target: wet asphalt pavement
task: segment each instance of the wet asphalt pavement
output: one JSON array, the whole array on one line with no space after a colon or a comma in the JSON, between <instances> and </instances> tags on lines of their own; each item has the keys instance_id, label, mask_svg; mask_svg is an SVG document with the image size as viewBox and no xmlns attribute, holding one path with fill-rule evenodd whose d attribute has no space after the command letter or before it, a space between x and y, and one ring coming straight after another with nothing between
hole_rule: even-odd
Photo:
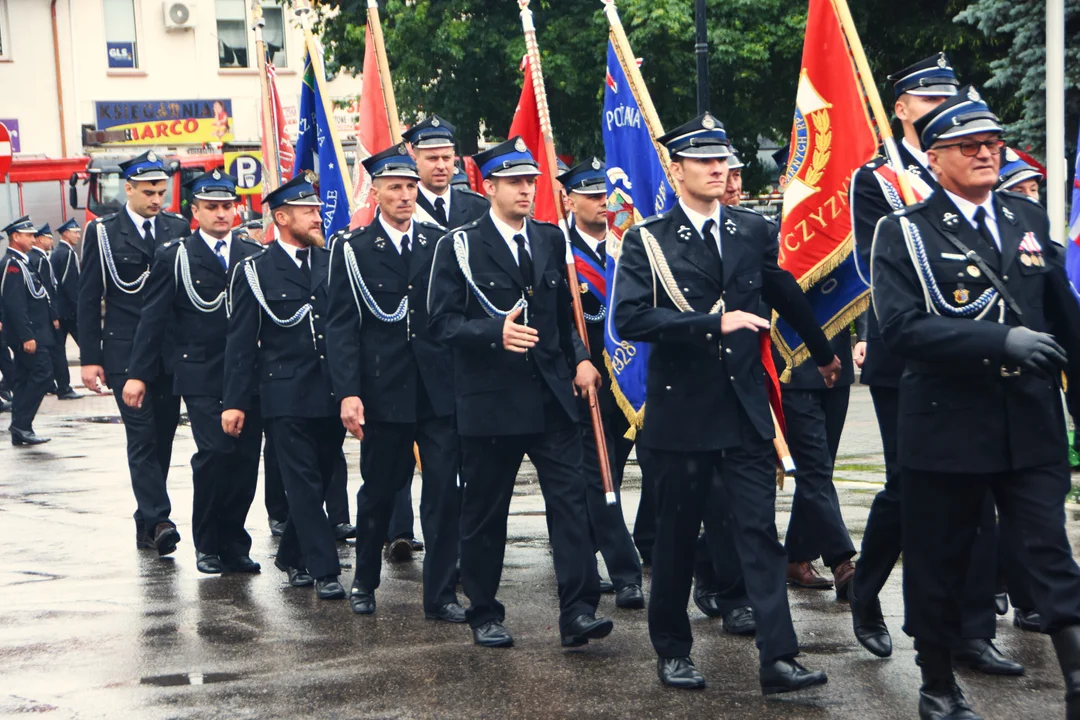
<instances>
[{"instance_id":1,"label":"wet asphalt pavement","mask_svg":"<svg viewBox=\"0 0 1080 720\"><path fill-rule=\"evenodd\" d=\"M600 612L614 618L617 627L609 638L569 652L559 646L556 591L540 495L530 465L524 464L512 508L501 596L516 646L506 651L474 647L468 627L424 620L421 608L421 561L385 566L376 617L353 617L345 601L318 601L311 589L289 588L272 563L277 541L267 531L261 485L247 522L263 574L210 576L197 573L190 531L192 438L189 427L179 428L170 478L173 515L184 541L167 559L135 548L131 497L122 430L111 395L63 402L47 397L34 427L54 441L37 450L0 445L0 717L36 714L57 718L643 718L916 718L919 677L910 639L903 635L899 566L881 598L896 648L892 659L879 660L860 648L851 632L849 610L828 591L791 590L789 596L806 666L828 672L827 686L767 700L760 697L753 640L729 636L690 604L695 637L693 657L709 682L704 692L670 691L659 684L643 611L618 610L611 595L602 598ZM1010 615L998 620L998 646L1029 670L1022 678L992 678L964 670L959 673L969 697L987 718L1064 718L1063 684L1048 637L1014 630ZM872 497L884 479L881 453L868 392L856 387L836 473L845 519L858 547ZM640 474L630 467L623 496L629 522L636 512ZM347 441L354 507L359 478L357 441ZM794 483L778 496L778 528L784 533ZM340 545L345 585L351 582L352 545ZM1069 528L1074 548L1080 538L1080 511L1070 507ZM419 477L414 484L414 503L419 503Z\"/></svg>"}]
</instances>

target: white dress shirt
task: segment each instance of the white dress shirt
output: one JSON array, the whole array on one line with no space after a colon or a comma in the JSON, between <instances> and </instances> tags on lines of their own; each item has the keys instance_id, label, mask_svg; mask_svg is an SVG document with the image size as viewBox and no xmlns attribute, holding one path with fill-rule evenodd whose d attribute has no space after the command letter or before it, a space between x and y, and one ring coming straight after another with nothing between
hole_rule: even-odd
<instances>
[{"instance_id":1,"label":"white dress shirt","mask_svg":"<svg viewBox=\"0 0 1080 720\"><path fill-rule=\"evenodd\" d=\"M447 221L449 221L451 202L451 187L449 184L442 195L438 195L425 187L422 182L418 182L418 189L434 209L436 206L434 201L438 198L442 198L445 204L444 211L447 217Z\"/></svg>"},{"instance_id":2,"label":"white dress shirt","mask_svg":"<svg viewBox=\"0 0 1080 720\"><path fill-rule=\"evenodd\" d=\"M984 202L978 205L956 195L950 191L944 190L972 227L978 229L974 217L978 207L983 207L986 212L986 224L994 239L999 252L1002 246L994 209L993 194L989 194Z\"/></svg>"},{"instance_id":3,"label":"white dress shirt","mask_svg":"<svg viewBox=\"0 0 1080 720\"><path fill-rule=\"evenodd\" d=\"M390 226L385 220L381 212L378 217L383 230L390 239L394 246L400 254L402 251L402 238L407 235L410 237L410 250L413 246L412 236L413 230L413 224L411 218L408 227L406 231L400 231Z\"/></svg>"},{"instance_id":4,"label":"white dress shirt","mask_svg":"<svg viewBox=\"0 0 1080 720\"><path fill-rule=\"evenodd\" d=\"M723 257L722 246L719 235L722 206L717 202L715 213L711 216L705 216L689 208L680 197L679 204L689 219L700 236L705 237L704 228L705 223L709 220L713 220L714 224L713 233L711 238L716 245L721 258Z\"/></svg>"},{"instance_id":5,"label":"white dress shirt","mask_svg":"<svg viewBox=\"0 0 1080 720\"><path fill-rule=\"evenodd\" d=\"M599 256L598 248L600 243L605 241L606 237L596 238L589 234L580 227L575 227L579 235L594 253Z\"/></svg>"},{"instance_id":6,"label":"white dress shirt","mask_svg":"<svg viewBox=\"0 0 1080 720\"><path fill-rule=\"evenodd\" d=\"M200 228L198 232L213 254L218 255L216 248L219 242L224 242L225 244L221 254L225 259L227 264L230 256L231 246L231 232L226 234L225 238L218 239L213 237L206 233Z\"/></svg>"},{"instance_id":7,"label":"white dress shirt","mask_svg":"<svg viewBox=\"0 0 1080 720\"><path fill-rule=\"evenodd\" d=\"M514 239L514 235L520 235L524 237L524 245L531 258L533 254L526 229L528 224L524 221L520 230L515 230L504 222L499 219L494 212L489 211L489 214L496 228L502 236L516 262L520 265L520 260L518 257L518 246Z\"/></svg>"},{"instance_id":8,"label":"white dress shirt","mask_svg":"<svg viewBox=\"0 0 1080 720\"><path fill-rule=\"evenodd\" d=\"M301 261L297 256L297 252L305 249L309 250L307 257L307 266L311 268L311 248L301 248L285 243L279 238L276 241L286 252L299 269L301 266Z\"/></svg>"},{"instance_id":9,"label":"white dress shirt","mask_svg":"<svg viewBox=\"0 0 1080 720\"><path fill-rule=\"evenodd\" d=\"M906 138L902 138L901 142L907 150L916 160L929 175L933 176L930 166L927 154L920 149L914 147L908 142Z\"/></svg>"},{"instance_id":10,"label":"white dress shirt","mask_svg":"<svg viewBox=\"0 0 1080 720\"><path fill-rule=\"evenodd\" d=\"M144 236L145 232L143 225L146 221L150 221L150 232L152 237L156 240L156 224L154 218L147 218L140 215L133 210L130 203L126 203L124 207L139 233L140 237Z\"/></svg>"}]
</instances>

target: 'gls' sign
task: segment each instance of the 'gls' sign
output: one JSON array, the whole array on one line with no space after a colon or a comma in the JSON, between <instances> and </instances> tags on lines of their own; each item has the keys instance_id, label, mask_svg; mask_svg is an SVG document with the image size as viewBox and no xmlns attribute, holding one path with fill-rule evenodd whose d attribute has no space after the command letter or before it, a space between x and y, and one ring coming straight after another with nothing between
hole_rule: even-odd
<instances>
[{"instance_id":1,"label":"'gls' sign","mask_svg":"<svg viewBox=\"0 0 1080 720\"><path fill-rule=\"evenodd\" d=\"M130 42L107 42L108 68L135 68L135 48L134 43Z\"/></svg>"}]
</instances>

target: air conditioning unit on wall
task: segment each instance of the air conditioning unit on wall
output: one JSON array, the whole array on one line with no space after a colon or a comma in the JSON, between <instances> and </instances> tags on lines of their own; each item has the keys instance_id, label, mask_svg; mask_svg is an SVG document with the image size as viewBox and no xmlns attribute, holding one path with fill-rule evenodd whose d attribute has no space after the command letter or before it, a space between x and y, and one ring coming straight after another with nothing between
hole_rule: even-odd
<instances>
[{"instance_id":1,"label":"air conditioning unit on wall","mask_svg":"<svg viewBox=\"0 0 1080 720\"><path fill-rule=\"evenodd\" d=\"M191 0L165 0L163 4L164 12L164 26L167 31L180 31L193 29L195 25L195 3Z\"/></svg>"}]
</instances>

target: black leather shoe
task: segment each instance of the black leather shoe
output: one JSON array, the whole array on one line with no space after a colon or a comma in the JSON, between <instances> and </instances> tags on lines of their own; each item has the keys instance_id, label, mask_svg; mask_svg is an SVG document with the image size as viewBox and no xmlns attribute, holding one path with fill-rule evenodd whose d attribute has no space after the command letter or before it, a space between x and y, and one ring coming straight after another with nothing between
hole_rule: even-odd
<instances>
[{"instance_id":1,"label":"black leather shoe","mask_svg":"<svg viewBox=\"0 0 1080 720\"><path fill-rule=\"evenodd\" d=\"M724 631L730 634L744 636L755 635L757 628L756 621L751 607L740 607L723 614L722 619L722 624Z\"/></svg>"},{"instance_id":2,"label":"black leather shoe","mask_svg":"<svg viewBox=\"0 0 1080 720\"><path fill-rule=\"evenodd\" d=\"M181 537L175 526L168 522L163 522L156 525L153 538L154 544L160 556L164 556L174 552Z\"/></svg>"},{"instance_id":3,"label":"black leather shoe","mask_svg":"<svg viewBox=\"0 0 1080 720\"><path fill-rule=\"evenodd\" d=\"M396 562L403 562L411 560L413 552L410 540L406 538L395 538L388 546L386 552L386 556L389 561Z\"/></svg>"},{"instance_id":4,"label":"black leather shoe","mask_svg":"<svg viewBox=\"0 0 1080 720\"><path fill-rule=\"evenodd\" d=\"M793 659L782 659L760 666L759 677L763 695L770 695L796 691L811 687L827 683L827 675L821 671L809 671Z\"/></svg>"},{"instance_id":5,"label":"black leather shoe","mask_svg":"<svg viewBox=\"0 0 1080 720\"><path fill-rule=\"evenodd\" d=\"M682 689L701 689L705 687L705 679L695 666L692 660L688 657L681 658L658 658L657 667L659 680L666 686Z\"/></svg>"},{"instance_id":6,"label":"black leather shoe","mask_svg":"<svg viewBox=\"0 0 1080 720\"><path fill-rule=\"evenodd\" d=\"M222 560L222 564L225 571L239 573L257 573L261 572L261 565L252 560L249 556L245 555L234 558Z\"/></svg>"},{"instance_id":7,"label":"black leather shoe","mask_svg":"<svg viewBox=\"0 0 1080 720\"><path fill-rule=\"evenodd\" d=\"M47 443L50 439L37 436L32 430L21 430L12 426L9 429L13 446L32 446Z\"/></svg>"},{"instance_id":8,"label":"black leather shoe","mask_svg":"<svg viewBox=\"0 0 1080 720\"><path fill-rule=\"evenodd\" d=\"M861 645L875 656L883 658L891 656L892 652L891 636L882 614L879 602L876 597L871 608L866 610L860 609L853 600L851 606L854 635Z\"/></svg>"},{"instance_id":9,"label":"black leather shoe","mask_svg":"<svg viewBox=\"0 0 1080 720\"><path fill-rule=\"evenodd\" d=\"M1037 610L1023 610L1015 607L1014 612L1013 626L1022 630L1030 632L1041 632L1041 616Z\"/></svg>"},{"instance_id":10,"label":"black leather shoe","mask_svg":"<svg viewBox=\"0 0 1080 720\"><path fill-rule=\"evenodd\" d=\"M464 608L458 602L451 602L443 605L433 612L425 611L425 619L440 620L452 623L462 623L466 622L466 616Z\"/></svg>"},{"instance_id":11,"label":"black leather shoe","mask_svg":"<svg viewBox=\"0 0 1080 720\"><path fill-rule=\"evenodd\" d=\"M9 401L0 399L0 413L8 412L12 412L13 404Z\"/></svg>"},{"instance_id":12,"label":"black leather shoe","mask_svg":"<svg viewBox=\"0 0 1080 720\"><path fill-rule=\"evenodd\" d=\"M350 589L349 598L350 608L354 614L362 615L371 615L376 613L376 601L373 593L354 583Z\"/></svg>"},{"instance_id":13,"label":"black leather shoe","mask_svg":"<svg viewBox=\"0 0 1080 720\"><path fill-rule=\"evenodd\" d=\"M286 526L286 522L273 519L274 518L268 518L268 523L272 537L281 537L283 534Z\"/></svg>"},{"instance_id":14,"label":"black leather shoe","mask_svg":"<svg viewBox=\"0 0 1080 720\"><path fill-rule=\"evenodd\" d=\"M601 594L610 594L615 592L615 588L613 584L610 580L600 579L600 590Z\"/></svg>"},{"instance_id":15,"label":"black leather shoe","mask_svg":"<svg viewBox=\"0 0 1080 720\"><path fill-rule=\"evenodd\" d=\"M60 400L72 400L81 398L83 395L76 393L70 386L57 392L57 398Z\"/></svg>"},{"instance_id":16,"label":"black leather shoe","mask_svg":"<svg viewBox=\"0 0 1080 720\"><path fill-rule=\"evenodd\" d=\"M995 611L998 616L1003 616L1008 613L1009 605L1009 601L1007 592L995 593Z\"/></svg>"},{"instance_id":17,"label":"black leather shoe","mask_svg":"<svg viewBox=\"0 0 1080 720\"><path fill-rule=\"evenodd\" d=\"M996 647L991 640L984 639L963 640L963 648L953 652L952 656L954 661L977 671L992 675L1020 676L1025 672L1024 666L1004 656Z\"/></svg>"},{"instance_id":18,"label":"black leather shoe","mask_svg":"<svg viewBox=\"0 0 1080 720\"><path fill-rule=\"evenodd\" d=\"M563 647L577 647L587 644L590 639L601 639L608 636L614 627L613 621L608 618L602 617L598 618L589 614L582 614L572 620L562 632L561 642Z\"/></svg>"},{"instance_id":19,"label":"black leather shoe","mask_svg":"<svg viewBox=\"0 0 1080 720\"><path fill-rule=\"evenodd\" d=\"M507 630L500 622L492 620L478 627L472 629L475 644L485 647L495 648L510 647L513 645L513 638Z\"/></svg>"},{"instance_id":20,"label":"black leather shoe","mask_svg":"<svg viewBox=\"0 0 1080 720\"><path fill-rule=\"evenodd\" d=\"M315 581L316 595L320 600L333 600L344 599L346 596L345 590L339 581L337 576L326 576Z\"/></svg>"},{"instance_id":21,"label":"black leather shoe","mask_svg":"<svg viewBox=\"0 0 1080 720\"><path fill-rule=\"evenodd\" d=\"M408 540L414 553L421 552L425 550L425 546L423 542L415 539L416 538L412 538Z\"/></svg>"},{"instance_id":22,"label":"black leather shoe","mask_svg":"<svg viewBox=\"0 0 1080 720\"><path fill-rule=\"evenodd\" d=\"M954 682L941 681L932 684L927 682L920 688L919 713L920 720L982 720L982 717L975 712L967 701L958 685Z\"/></svg>"},{"instance_id":23,"label":"black leather shoe","mask_svg":"<svg viewBox=\"0 0 1080 720\"><path fill-rule=\"evenodd\" d=\"M314 580L306 569L288 566L276 558L274 563L276 568L286 573L288 577L288 583L294 587L306 587L314 584Z\"/></svg>"},{"instance_id":24,"label":"black leather shoe","mask_svg":"<svg viewBox=\"0 0 1080 720\"><path fill-rule=\"evenodd\" d=\"M719 606L718 599L718 595L714 592L697 592L696 586L693 595L694 602L702 613L709 617L722 617L723 614Z\"/></svg>"},{"instance_id":25,"label":"black leather shoe","mask_svg":"<svg viewBox=\"0 0 1080 720\"><path fill-rule=\"evenodd\" d=\"M341 542L351 538L356 538L356 527L350 523L346 522L335 525L333 529L336 537L337 541Z\"/></svg>"},{"instance_id":26,"label":"black leather shoe","mask_svg":"<svg viewBox=\"0 0 1080 720\"><path fill-rule=\"evenodd\" d=\"M640 586L635 584L629 584L619 589L616 593L615 603L617 607L625 609L643 609L645 606L645 598L642 590Z\"/></svg>"},{"instance_id":27,"label":"black leather shoe","mask_svg":"<svg viewBox=\"0 0 1080 720\"><path fill-rule=\"evenodd\" d=\"M196 566L198 571L207 574L220 574L223 570L222 562L218 556L197 551L197 561Z\"/></svg>"},{"instance_id":28,"label":"black leather shoe","mask_svg":"<svg viewBox=\"0 0 1080 720\"><path fill-rule=\"evenodd\" d=\"M152 550L156 549L153 538L142 526L136 526L136 545L137 549Z\"/></svg>"}]
</instances>

